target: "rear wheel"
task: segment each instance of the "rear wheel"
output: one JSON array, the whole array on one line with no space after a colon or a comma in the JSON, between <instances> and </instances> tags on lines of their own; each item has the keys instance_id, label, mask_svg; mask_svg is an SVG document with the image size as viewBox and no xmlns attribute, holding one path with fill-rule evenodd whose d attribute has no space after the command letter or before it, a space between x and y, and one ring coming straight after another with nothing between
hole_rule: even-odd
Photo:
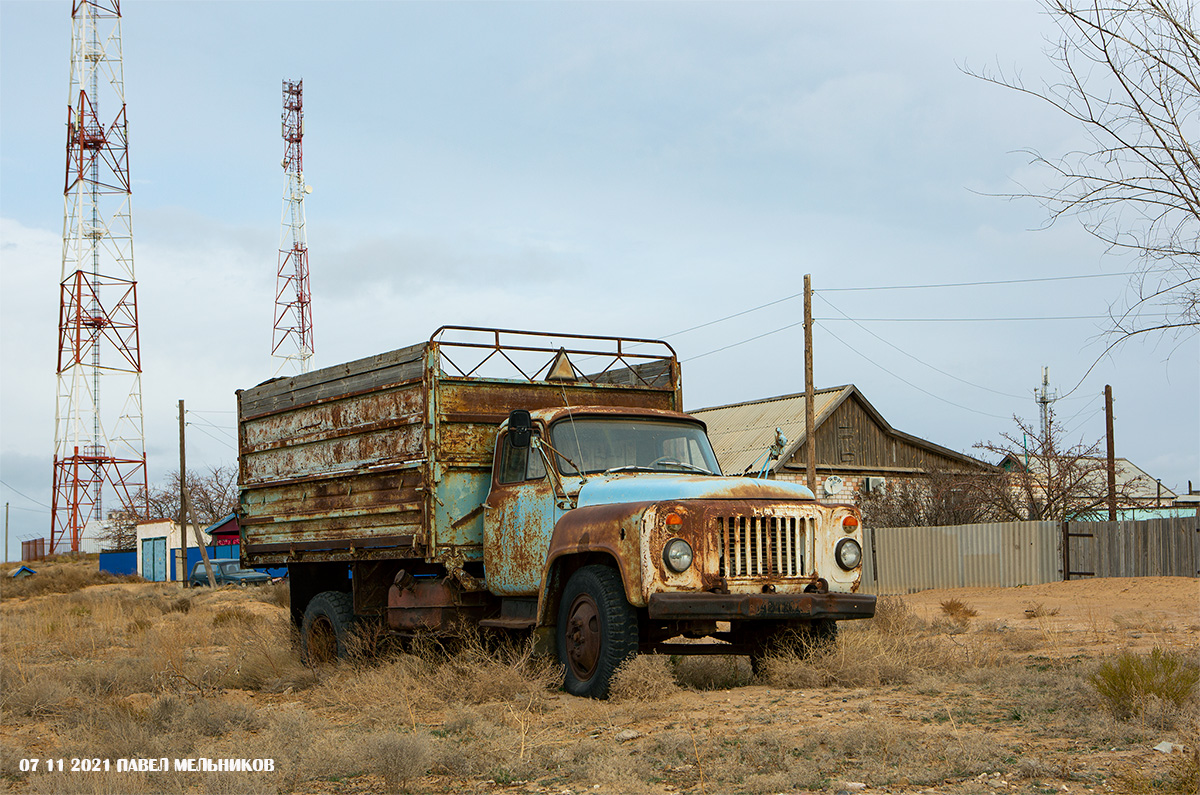
<instances>
[{"instance_id":1,"label":"rear wheel","mask_svg":"<svg viewBox=\"0 0 1200 795\"><path fill-rule=\"evenodd\" d=\"M337 591L325 591L314 596L305 609L301 629L301 651L303 660L309 664L328 663L346 657L350 635L357 623L353 608L353 599L349 593Z\"/></svg>"},{"instance_id":2,"label":"rear wheel","mask_svg":"<svg viewBox=\"0 0 1200 795\"><path fill-rule=\"evenodd\" d=\"M564 689L573 695L596 698L607 698L611 676L624 661L636 655L638 648L638 623L636 610L627 602L619 573L611 567L591 564L575 572L566 584L558 610L557 638L558 656L565 669Z\"/></svg>"}]
</instances>

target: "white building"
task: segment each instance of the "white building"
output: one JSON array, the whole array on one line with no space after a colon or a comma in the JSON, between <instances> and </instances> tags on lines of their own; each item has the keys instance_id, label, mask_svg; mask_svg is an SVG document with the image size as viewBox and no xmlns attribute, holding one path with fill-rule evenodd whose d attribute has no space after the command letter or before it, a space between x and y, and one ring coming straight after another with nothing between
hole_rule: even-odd
<instances>
[{"instance_id":1,"label":"white building","mask_svg":"<svg viewBox=\"0 0 1200 795\"><path fill-rule=\"evenodd\" d=\"M147 580L154 581L175 581L186 577L186 571L180 573L172 558L181 547L181 537L179 525L174 521L167 519L138 523L136 548L137 558L137 573ZM195 546L191 525L187 525L189 547Z\"/></svg>"}]
</instances>

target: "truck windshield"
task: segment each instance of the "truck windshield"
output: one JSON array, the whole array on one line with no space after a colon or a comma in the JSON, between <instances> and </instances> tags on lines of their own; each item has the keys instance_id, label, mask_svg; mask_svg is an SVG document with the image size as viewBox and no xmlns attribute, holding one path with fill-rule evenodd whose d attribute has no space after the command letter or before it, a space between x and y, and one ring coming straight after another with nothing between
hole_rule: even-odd
<instances>
[{"instance_id":1,"label":"truck windshield","mask_svg":"<svg viewBox=\"0 0 1200 795\"><path fill-rule=\"evenodd\" d=\"M708 439L700 425L684 421L586 417L561 420L551 427L551 442L559 453L558 460L559 471L566 475L629 471L670 471L719 475L720 470Z\"/></svg>"}]
</instances>

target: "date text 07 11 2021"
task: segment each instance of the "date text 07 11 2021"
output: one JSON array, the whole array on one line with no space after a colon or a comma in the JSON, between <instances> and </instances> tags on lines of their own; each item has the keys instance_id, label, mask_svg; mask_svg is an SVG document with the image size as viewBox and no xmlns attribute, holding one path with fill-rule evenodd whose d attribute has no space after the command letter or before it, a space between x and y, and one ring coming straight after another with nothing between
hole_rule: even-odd
<instances>
[{"instance_id":1,"label":"date text 07 11 2021","mask_svg":"<svg viewBox=\"0 0 1200 795\"><path fill-rule=\"evenodd\" d=\"M275 760L270 758L260 759L217 758L173 758L121 758L114 761L102 758L42 759L22 758L19 765L20 772L105 772L114 770L118 772L157 772L173 770L180 772L271 772L275 770Z\"/></svg>"}]
</instances>

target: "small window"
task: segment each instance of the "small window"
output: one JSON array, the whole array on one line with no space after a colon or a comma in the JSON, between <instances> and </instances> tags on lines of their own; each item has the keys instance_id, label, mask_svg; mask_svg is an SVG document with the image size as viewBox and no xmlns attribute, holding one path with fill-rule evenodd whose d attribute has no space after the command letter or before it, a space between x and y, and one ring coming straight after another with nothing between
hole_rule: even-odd
<instances>
[{"instance_id":1,"label":"small window","mask_svg":"<svg viewBox=\"0 0 1200 795\"><path fill-rule=\"evenodd\" d=\"M500 461L499 482L505 484L521 482L527 480L541 479L545 476L546 472L542 456L530 446L518 448L511 445L507 433L504 438Z\"/></svg>"}]
</instances>

